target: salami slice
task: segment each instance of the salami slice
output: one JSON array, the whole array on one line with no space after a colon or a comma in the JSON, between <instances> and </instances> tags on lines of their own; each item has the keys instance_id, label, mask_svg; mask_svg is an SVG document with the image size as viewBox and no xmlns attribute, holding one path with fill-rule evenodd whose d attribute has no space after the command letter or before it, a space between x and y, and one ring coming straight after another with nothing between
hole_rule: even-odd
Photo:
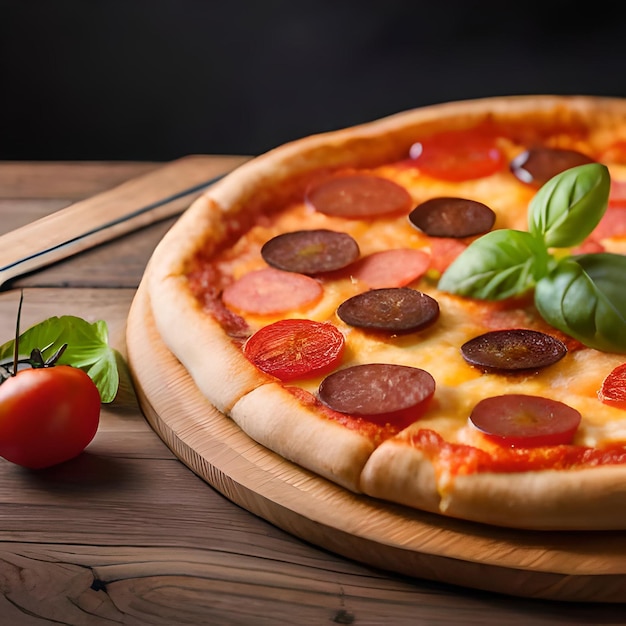
<instances>
[{"instance_id":1,"label":"salami slice","mask_svg":"<svg viewBox=\"0 0 626 626\"><path fill-rule=\"evenodd\" d=\"M571 444L575 433L581 423L581 414L575 409L559 401L543 397L520 394L505 394L482 399L473 409L469 418L471 423L488 438L506 447L522 447L553 446Z\"/></svg>"},{"instance_id":2,"label":"salami slice","mask_svg":"<svg viewBox=\"0 0 626 626\"><path fill-rule=\"evenodd\" d=\"M272 238L262 246L261 255L267 263L273 267L287 271L310 275L324 272L328 272L340 269L355 261L360 255L358 243L349 234L325 229L295 231L284 233Z\"/></svg>"},{"instance_id":3,"label":"salami slice","mask_svg":"<svg viewBox=\"0 0 626 626\"><path fill-rule=\"evenodd\" d=\"M320 300L323 294L323 288L317 280L304 275L280 270L271 267L249 272L223 290L222 299L225 305L238 311L262 315L268 315L300 310L315 304Z\"/></svg>"},{"instance_id":4,"label":"salami slice","mask_svg":"<svg viewBox=\"0 0 626 626\"><path fill-rule=\"evenodd\" d=\"M406 189L393 181L377 176L365 174L356 174L334 177L316 185L307 190L305 198L307 204L317 211L328 215L347 218L358 218L382 216L392 214L408 213L413 205L412 198Z\"/></svg>"},{"instance_id":5,"label":"salami slice","mask_svg":"<svg viewBox=\"0 0 626 626\"><path fill-rule=\"evenodd\" d=\"M430 267L430 255L423 251L409 248L399 248L379 251L363 257L347 268L352 278L363 282L372 289L391 287L402 287L421 278Z\"/></svg>"},{"instance_id":6,"label":"salami slice","mask_svg":"<svg viewBox=\"0 0 626 626\"><path fill-rule=\"evenodd\" d=\"M558 174L573 167L594 162L591 158L584 154L575 150L544 147L538 147L526 151L517 156L510 164L511 172L521 181L539 187Z\"/></svg>"},{"instance_id":7,"label":"salami slice","mask_svg":"<svg viewBox=\"0 0 626 626\"><path fill-rule=\"evenodd\" d=\"M505 372L537 370L555 363L565 356L567 348L560 340L543 332L527 329L506 329L487 332L466 342L461 348L462 355L467 362L487 372Z\"/></svg>"},{"instance_id":8,"label":"salami slice","mask_svg":"<svg viewBox=\"0 0 626 626\"><path fill-rule=\"evenodd\" d=\"M435 379L425 370L408 366L382 363L373 363L343 368L329 375L321 383L318 391L320 400L326 405L335 411L374 420L396 423L400 421L409 423L419 418L426 409L435 391Z\"/></svg>"},{"instance_id":9,"label":"salami slice","mask_svg":"<svg viewBox=\"0 0 626 626\"><path fill-rule=\"evenodd\" d=\"M409 333L421 330L433 324L439 316L439 306L436 300L424 293L407 287L391 288L375 289L352 297L342 303L337 310L337 316L347 324L369 330L382 331L393 333Z\"/></svg>"},{"instance_id":10,"label":"salami slice","mask_svg":"<svg viewBox=\"0 0 626 626\"><path fill-rule=\"evenodd\" d=\"M409 219L412 225L431 237L458 238L463 238L483 234L491 230L495 222L496 216L494 211L484 204L474 200L456 197L436 197L423 202L410 212Z\"/></svg>"}]
</instances>

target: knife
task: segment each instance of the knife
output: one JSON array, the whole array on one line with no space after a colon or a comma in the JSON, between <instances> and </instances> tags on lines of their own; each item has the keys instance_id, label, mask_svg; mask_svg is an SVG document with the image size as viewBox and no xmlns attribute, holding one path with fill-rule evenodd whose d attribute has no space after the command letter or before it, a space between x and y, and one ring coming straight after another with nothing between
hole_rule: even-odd
<instances>
[{"instance_id":1,"label":"knife","mask_svg":"<svg viewBox=\"0 0 626 626\"><path fill-rule=\"evenodd\" d=\"M194 197L223 178L230 170L208 178L206 173L215 170L215 157L193 155L175 160L162 167L87 199L80 201L10 232L0 236L0 288L12 279L153 223L179 214L188 207ZM246 161L245 157L235 157L232 164L236 166Z\"/></svg>"}]
</instances>

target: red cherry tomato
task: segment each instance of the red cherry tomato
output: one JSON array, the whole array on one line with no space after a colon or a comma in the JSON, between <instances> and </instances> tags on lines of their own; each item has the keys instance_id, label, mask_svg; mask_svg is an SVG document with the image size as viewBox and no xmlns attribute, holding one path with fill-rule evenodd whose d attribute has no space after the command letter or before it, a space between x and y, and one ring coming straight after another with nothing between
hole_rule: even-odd
<instances>
[{"instance_id":1,"label":"red cherry tomato","mask_svg":"<svg viewBox=\"0 0 626 626\"><path fill-rule=\"evenodd\" d=\"M305 319L286 319L271 324L260 329L248 339L244 346L244 355L260 369L284 381L306 378L310 378L328 373L337 367L341 361L345 347L345 337L334 325Z\"/></svg>"},{"instance_id":2,"label":"red cherry tomato","mask_svg":"<svg viewBox=\"0 0 626 626\"><path fill-rule=\"evenodd\" d=\"M416 165L424 174L438 179L455 182L481 178L491 175L503 169L505 165L505 158L492 135L475 130L443 131L414 144L411 148L410 155Z\"/></svg>"},{"instance_id":3,"label":"red cherry tomato","mask_svg":"<svg viewBox=\"0 0 626 626\"><path fill-rule=\"evenodd\" d=\"M599 399L605 404L614 406L622 409L626 409L626 362L616 367L604 380L598 395Z\"/></svg>"},{"instance_id":4,"label":"red cherry tomato","mask_svg":"<svg viewBox=\"0 0 626 626\"><path fill-rule=\"evenodd\" d=\"M506 394L482 400L475 406L470 416L471 423L489 438L503 445L514 447L533 447L563 445L571 443L574 435L581 421L581 415L577 410L561 402L542 397L519 394Z\"/></svg>"},{"instance_id":5,"label":"red cherry tomato","mask_svg":"<svg viewBox=\"0 0 626 626\"><path fill-rule=\"evenodd\" d=\"M95 384L83 370L66 365L59 365L51 367L23 369L0 384L0 455L9 461L31 469L45 468L68 460L80 454L93 438L98 428L101 404L100 394Z\"/></svg>"}]
</instances>

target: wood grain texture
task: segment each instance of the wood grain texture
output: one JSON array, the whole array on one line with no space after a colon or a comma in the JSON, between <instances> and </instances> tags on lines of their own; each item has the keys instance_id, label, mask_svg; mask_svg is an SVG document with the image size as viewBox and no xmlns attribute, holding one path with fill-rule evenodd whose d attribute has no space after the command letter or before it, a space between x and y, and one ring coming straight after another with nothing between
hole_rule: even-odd
<instances>
[{"instance_id":1,"label":"wood grain texture","mask_svg":"<svg viewBox=\"0 0 626 626\"><path fill-rule=\"evenodd\" d=\"M203 398L184 369L162 344L154 325L145 288L140 286L130 311L127 329L128 356L142 407L150 423L176 455L195 472L234 502L291 533L322 547L367 564L406 575L492 591L531 597L573 601L626 602L626 536L623 532L579 533L524 532L468 523L410 510L353 494L298 467L252 441L230 420L221 414ZM147 350L153 357L147 361Z\"/></svg>"},{"instance_id":2,"label":"wood grain texture","mask_svg":"<svg viewBox=\"0 0 626 626\"><path fill-rule=\"evenodd\" d=\"M0 188L2 197L13 199L62 199L68 204L112 188L126 181L159 168L163 164L155 162L35 162L3 161L0 168Z\"/></svg>"},{"instance_id":3,"label":"wood grain texture","mask_svg":"<svg viewBox=\"0 0 626 626\"><path fill-rule=\"evenodd\" d=\"M360 626L443 624L487 626L524 625L624 624L624 604L560 602L496 594L387 572L346 558L302 540L233 503L180 462L150 426L141 411L128 373L123 371L121 392L114 403L103 407L98 433L84 454L61 466L38 472L29 472L0 459L0 626L91 625L289 625L354 624ZM31 324L52 315L69 314L108 321L112 345L124 352L127 315L145 264L165 225L160 222L17 280L13 286L25 288L23 324ZM90 194L95 194L153 168L159 164L53 163L0 163L0 232L6 232L12 223L23 223L25 209L33 220ZM15 289L0 293L0 342L12 336L19 291ZM223 168L231 158L214 156L214 168ZM593 551L583 544L578 548L583 559Z\"/></svg>"},{"instance_id":4,"label":"wood grain texture","mask_svg":"<svg viewBox=\"0 0 626 626\"><path fill-rule=\"evenodd\" d=\"M201 192L201 187L209 184L212 178L225 171L213 171L214 161L209 157L198 155L182 158L93 196L70 205L0 236L0 279L4 282L87 249L94 247L117 237L176 215L186 208ZM226 171L241 163L243 159L233 157L231 165Z\"/></svg>"}]
</instances>

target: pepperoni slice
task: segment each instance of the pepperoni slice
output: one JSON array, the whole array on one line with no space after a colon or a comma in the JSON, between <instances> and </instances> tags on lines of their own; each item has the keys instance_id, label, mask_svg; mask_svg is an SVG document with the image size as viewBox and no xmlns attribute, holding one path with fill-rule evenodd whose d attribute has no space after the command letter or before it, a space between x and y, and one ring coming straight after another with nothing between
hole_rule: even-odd
<instances>
[{"instance_id":1,"label":"pepperoni slice","mask_svg":"<svg viewBox=\"0 0 626 626\"><path fill-rule=\"evenodd\" d=\"M606 251L606 248L598 241L593 237L589 237L578 246L571 249L571 254L592 254L604 252Z\"/></svg>"},{"instance_id":2,"label":"pepperoni slice","mask_svg":"<svg viewBox=\"0 0 626 626\"><path fill-rule=\"evenodd\" d=\"M526 151L520 154L511 161L510 168L512 173L522 182L539 187L558 174L573 167L594 162L589 156L574 150L543 147L538 147Z\"/></svg>"},{"instance_id":3,"label":"pepperoni slice","mask_svg":"<svg viewBox=\"0 0 626 626\"><path fill-rule=\"evenodd\" d=\"M626 206L611 206L604 214L592 234L593 239L600 239L616 237L622 237L626 236Z\"/></svg>"},{"instance_id":4,"label":"pepperoni slice","mask_svg":"<svg viewBox=\"0 0 626 626\"><path fill-rule=\"evenodd\" d=\"M360 256L360 250L357 242L349 234L325 229L295 231L281 234L271 239L262 246L261 255L268 264L279 269L308 275L323 272L328 272L340 269L355 261Z\"/></svg>"},{"instance_id":5,"label":"pepperoni slice","mask_svg":"<svg viewBox=\"0 0 626 626\"><path fill-rule=\"evenodd\" d=\"M406 189L398 184L388 179L372 175L362 174L353 174L331 178L308 189L305 195L305 202L315 210L328 215L347 218L355 218L372 217L393 214L408 213L413 205L412 198Z\"/></svg>"},{"instance_id":6,"label":"pepperoni slice","mask_svg":"<svg viewBox=\"0 0 626 626\"><path fill-rule=\"evenodd\" d=\"M323 295L323 288L317 280L304 275L280 270L269 267L248 273L224 289L222 296L223 304L236 310L253 314L268 315L304 309L317 303Z\"/></svg>"},{"instance_id":7,"label":"pepperoni slice","mask_svg":"<svg viewBox=\"0 0 626 626\"><path fill-rule=\"evenodd\" d=\"M429 268L430 262L430 255L423 251L409 248L402 248L379 251L371 254L360 259L348 268L351 277L365 283L369 288L374 289L388 287L402 287L421 278Z\"/></svg>"},{"instance_id":8,"label":"pepperoni slice","mask_svg":"<svg viewBox=\"0 0 626 626\"><path fill-rule=\"evenodd\" d=\"M433 238L430 243L431 253L431 258L430 269L442 274L449 266L467 247L467 243L457 239L451 238Z\"/></svg>"},{"instance_id":9,"label":"pepperoni slice","mask_svg":"<svg viewBox=\"0 0 626 626\"><path fill-rule=\"evenodd\" d=\"M439 306L436 300L426 294L410 288L394 288L375 289L352 297L342 303L337 310L338 317L349 325L370 330L398 333L410 333L426 328L435 322L439 315Z\"/></svg>"},{"instance_id":10,"label":"pepperoni slice","mask_svg":"<svg viewBox=\"0 0 626 626\"><path fill-rule=\"evenodd\" d=\"M494 211L484 204L473 200L455 197L436 197L423 202L410 212L409 219L412 224L426 234L432 237L462 238L487 233L493 227L496 217Z\"/></svg>"},{"instance_id":11,"label":"pepperoni slice","mask_svg":"<svg viewBox=\"0 0 626 626\"><path fill-rule=\"evenodd\" d=\"M612 178L611 182L609 199L608 202L609 208L614 207L626 207L626 181L619 181Z\"/></svg>"},{"instance_id":12,"label":"pepperoni slice","mask_svg":"<svg viewBox=\"0 0 626 626\"><path fill-rule=\"evenodd\" d=\"M421 172L433 178L454 182L477 179L489 176L503 169L505 165L504 156L498 146L495 137L488 133L482 133L478 130L447 131L435 134L416 143L410 148L410 156Z\"/></svg>"},{"instance_id":13,"label":"pepperoni slice","mask_svg":"<svg viewBox=\"0 0 626 626\"><path fill-rule=\"evenodd\" d=\"M608 405L611 405L621 409L626 409L626 362L616 367L604 380L598 394L600 401Z\"/></svg>"},{"instance_id":14,"label":"pepperoni slice","mask_svg":"<svg viewBox=\"0 0 626 626\"><path fill-rule=\"evenodd\" d=\"M418 419L425 411L435 391L435 379L425 370L408 366L378 363L348 367L335 372L324 379L319 388L319 398L328 407L338 412L362 417L381 424L392 423L404 426Z\"/></svg>"},{"instance_id":15,"label":"pepperoni slice","mask_svg":"<svg viewBox=\"0 0 626 626\"><path fill-rule=\"evenodd\" d=\"M285 319L263 327L251 336L244 345L244 355L260 369L284 381L307 378L327 374L339 365L344 354L345 344L344 336L334 325L305 319Z\"/></svg>"},{"instance_id":16,"label":"pepperoni slice","mask_svg":"<svg viewBox=\"0 0 626 626\"><path fill-rule=\"evenodd\" d=\"M484 399L475 406L469 418L471 423L489 438L505 446L526 448L531 447L565 445L571 443L581 420L581 414L575 409L561 402L542 397L519 394L507 394Z\"/></svg>"},{"instance_id":17,"label":"pepperoni slice","mask_svg":"<svg viewBox=\"0 0 626 626\"><path fill-rule=\"evenodd\" d=\"M507 372L537 370L555 363L565 356L567 348L560 340L543 332L526 329L508 329L487 332L466 342L461 348L462 357L469 363L487 372Z\"/></svg>"}]
</instances>

